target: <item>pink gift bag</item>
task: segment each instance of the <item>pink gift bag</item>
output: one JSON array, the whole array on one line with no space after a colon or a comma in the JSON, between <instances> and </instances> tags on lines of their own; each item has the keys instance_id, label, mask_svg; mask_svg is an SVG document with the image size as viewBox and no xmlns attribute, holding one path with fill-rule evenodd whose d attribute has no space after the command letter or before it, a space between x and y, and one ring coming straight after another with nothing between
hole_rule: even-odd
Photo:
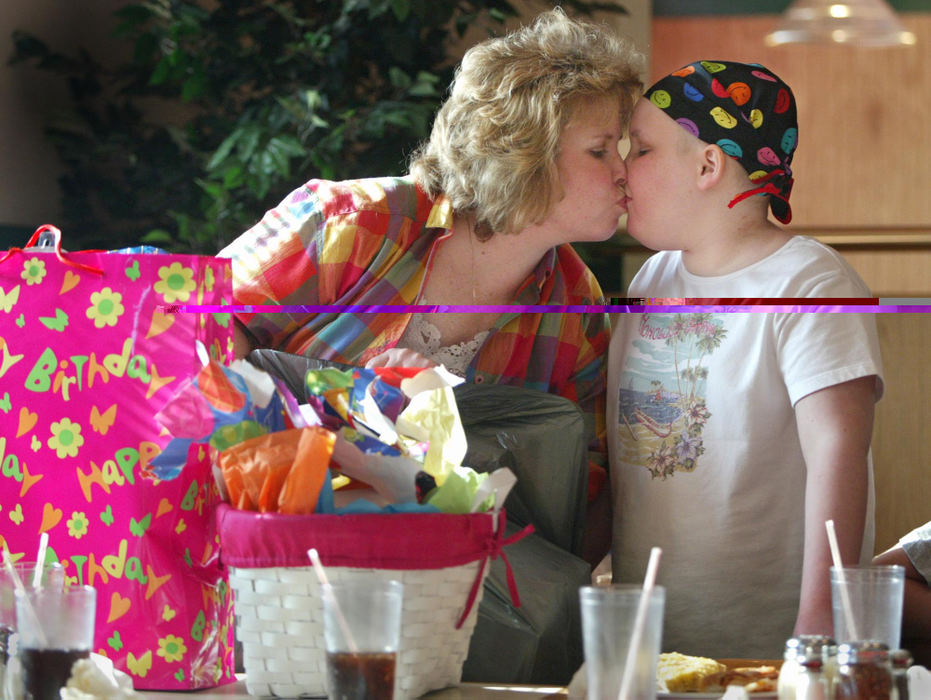
<instances>
[{"instance_id":1,"label":"pink gift bag","mask_svg":"<svg viewBox=\"0 0 931 700\"><path fill-rule=\"evenodd\" d=\"M160 481L151 474L150 463L170 440L155 420L154 415L201 366L195 342L199 341L221 362L231 359L232 321L229 315L179 312L172 305L220 305L232 299L229 261L205 256L94 252L62 253L58 229L42 227L56 239L54 247L38 247L16 248L0 253L0 547L8 548L14 560L35 558L41 533L49 533L48 558L62 562L68 580L98 588L95 648L131 676L136 689L179 690L210 687L234 681L232 601L226 572L219 561L215 511L220 500L205 445L193 445L178 478Z\"/></svg>"}]
</instances>

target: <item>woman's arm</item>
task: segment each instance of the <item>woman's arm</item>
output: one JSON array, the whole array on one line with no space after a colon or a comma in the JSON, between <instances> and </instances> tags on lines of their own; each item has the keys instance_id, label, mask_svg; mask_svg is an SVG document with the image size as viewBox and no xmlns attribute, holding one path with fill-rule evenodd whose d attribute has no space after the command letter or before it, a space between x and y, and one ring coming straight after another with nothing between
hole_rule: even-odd
<instances>
[{"instance_id":1,"label":"woman's arm","mask_svg":"<svg viewBox=\"0 0 931 700\"><path fill-rule=\"evenodd\" d=\"M848 564L858 563L864 529L868 494L868 455L872 432L875 396L875 376L868 376L846 382L817 391L799 400L795 409L798 432L807 470L805 504L805 537L800 604L795 629L795 634L833 634L833 623L829 571L832 562L825 521L834 520L842 560Z\"/></svg>"}]
</instances>

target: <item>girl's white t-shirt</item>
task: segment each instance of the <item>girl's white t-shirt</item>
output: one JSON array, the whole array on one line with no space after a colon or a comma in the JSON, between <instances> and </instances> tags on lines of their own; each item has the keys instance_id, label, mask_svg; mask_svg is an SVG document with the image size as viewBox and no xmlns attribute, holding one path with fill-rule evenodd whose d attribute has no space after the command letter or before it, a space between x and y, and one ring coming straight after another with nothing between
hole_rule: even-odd
<instances>
[{"instance_id":1,"label":"girl's white t-shirt","mask_svg":"<svg viewBox=\"0 0 931 700\"><path fill-rule=\"evenodd\" d=\"M794 403L812 392L859 377L876 375L877 398L882 394L881 363L874 317L868 313L806 313L803 307L792 313L622 314L617 320L609 351L607 418L614 514L612 559L614 582L641 582L652 546L664 548L658 582L667 588L663 647L667 650L713 657L778 658L793 629L799 601L804 535L805 468L795 422ZM807 299L870 297L867 286L836 252L811 238L795 237L768 257L733 274L711 278L693 276L683 267L679 252L662 252L650 258L630 285L630 297ZM870 463L870 496L861 559L866 563L873 554L872 467Z\"/></svg>"}]
</instances>

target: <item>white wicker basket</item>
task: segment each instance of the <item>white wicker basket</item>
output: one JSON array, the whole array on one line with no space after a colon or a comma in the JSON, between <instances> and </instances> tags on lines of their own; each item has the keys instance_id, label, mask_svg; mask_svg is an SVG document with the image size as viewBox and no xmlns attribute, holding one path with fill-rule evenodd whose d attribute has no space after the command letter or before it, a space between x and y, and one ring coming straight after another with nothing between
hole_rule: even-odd
<instances>
[{"instance_id":1,"label":"white wicker basket","mask_svg":"<svg viewBox=\"0 0 931 700\"><path fill-rule=\"evenodd\" d=\"M397 659L395 697L402 700L420 697L424 693L459 683L491 560L503 554L502 548L522 535L505 537L506 517L504 512L465 514L281 515L239 511L223 504L217 509L221 556L229 568L235 606L237 639L242 643L247 690L252 696L326 696L326 657L324 645L321 587L306 554L309 547L317 548L331 582L374 577L398 580L404 584L400 645Z\"/></svg>"},{"instance_id":2,"label":"white wicker basket","mask_svg":"<svg viewBox=\"0 0 931 700\"><path fill-rule=\"evenodd\" d=\"M242 643L247 690L251 695L288 697L303 696L325 697L326 670L320 585L312 567L242 568L230 567L230 582L234 591L238 638ZM404 585L401 639L396 668L396 698L417 698L429 691L459 683L482 593L482 586L467 617L459 630L456 625L483 561L479 560L466 565L441 569L396 571L339 567L327 567L328 578L335 583L361 575L400 580Z\"/></svg>"}]
</instances>

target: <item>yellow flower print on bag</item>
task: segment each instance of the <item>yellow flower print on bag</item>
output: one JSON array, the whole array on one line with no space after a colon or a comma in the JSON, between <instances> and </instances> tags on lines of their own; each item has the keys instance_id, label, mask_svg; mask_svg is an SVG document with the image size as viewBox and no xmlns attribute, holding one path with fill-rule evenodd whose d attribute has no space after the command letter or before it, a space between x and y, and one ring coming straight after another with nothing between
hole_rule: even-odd
<instances>
[{"instance_id":1,"label":"yellow flower print on bag","mask_svg":"<svg viewBox=\"0 0 931 700\"><path fill-rule=\"evenodd\" d=\"M63 418L60 422L52 422L50 428L52 435L47 442L48 447L55 450L58 458L62 459L66 457L76 457L79 449L84 443L84 438L81 433L81 426L67 418Z\"/></svg>"},{"instance_id":2,"label":"yellow flower print on bag","mask_svg":"<svg viewBox=\"0 0 931 700\"><path fill-rule=\"evenodd\" d=\"M174 262L169 266L160 267L158 271L159 281L155 283L154 288L156 292L162 295L166 303L186 302L190 299L191 293L195 288L196 284L193 279L194 272L192 268L183 266L180 262Z\"/></svg>"},{"instance_id":3,"label":"yellow flower print on bag","mask_svg":"<svg viewBox=\"0 0 931 700\"><path fill-rule=\"evenodd\" d=\"M72 537L79 539L88 533L89 527L89 522L84 512L74 511L71 517L67 522L68 534Z\"/></svg>"},{"instance_id":4,"label":"yellow flower print on bag","mask_svg":"<svg viewBox=\"0 0 931 700\"><path fill-rule=\"evenodd\" d=\"M46 269L45 262L38 258L31 258L24 263L23 270L20 277L25 280L28 285L40 284L46 275Z\"/></svg>"},{"instance_id":5,"label":"yellow flower print on bag","mask_svg":"<svg viewBox=\"0 0 931 700\"><path fill-rule=\"evenodd\" d=\"M122 294L115 292L109 287L105 287L98 292L93 292L90 297L91 305L86 311L86 316L94 321L95 327L99 329L107 326L114 327L125 310L122 304Z\"/></svg>"},{"instance_id":6,"label":"yellow flower print on bag","mask_svg":"<svg viewBox=\"0 0 931 700\"><path fill-rule=\"evenodd\" d=\"M156 655L163 657L168 662L181 661L186 653L187 649L182 638L170 634L159 640L159 648Z\"/></svg>"}]
</instances>

